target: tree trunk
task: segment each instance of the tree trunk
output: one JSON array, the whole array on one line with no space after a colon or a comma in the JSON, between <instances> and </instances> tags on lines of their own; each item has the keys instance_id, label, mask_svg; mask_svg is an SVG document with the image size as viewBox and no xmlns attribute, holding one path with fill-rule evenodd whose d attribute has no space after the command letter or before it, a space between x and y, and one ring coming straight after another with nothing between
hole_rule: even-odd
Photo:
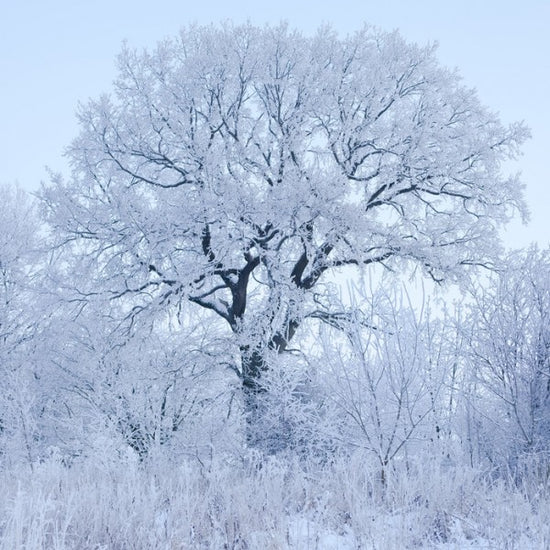
<instances>
[{"instance_id":1,"label":"tree trunk","mask_svg":"<svg viewBox=\"0 0 550 550\"><path fill-rule=\"evenodd\" d=\"M261 377L266 373L268 367L261 349L257 348L252 349L248 346L242 346L241 351L243 396L246 421L246 437L249 448L258 450L266 454L273 455L287 448L289 439L289 428L279 416L276 407L271 406L273 398Z\"/></svg>"},{"instance_id":2,"label":"tree trunk","mask_svg":"<svg viewBox=\"0 0 550 550\"><path fill-rule=\"evenodd\" d=\"M266 445L265 439L265 417L266 411L265 396L266 390L262 387L261 376L262 372L265 371L266 367L263 355L259 349L250 349L250 345L241 347L242 381L244 407L246 422L246 437L248 446L252 448L263 450Z\"/></svg>"},{"instance_id":3,"label":"tree trunk","mask_svg":"<svg viewBox=\"0 0 550 550\"><path fill-rule=\"evenodd\" d=\"M244 404L247 427L247 443L249 447L257 449L268 454L275 454L288 448L292 437L292 429L281 408L276 396L269 389L266 385L265 375L268 371L269 367L266 357L268 353L283 354L287 349L288 343L292 340L301 322L296 318L290 317L285 325L283 330L275 332L263 345L244 345L240 346L242 380Z\"/></svg>"}]
</instances>

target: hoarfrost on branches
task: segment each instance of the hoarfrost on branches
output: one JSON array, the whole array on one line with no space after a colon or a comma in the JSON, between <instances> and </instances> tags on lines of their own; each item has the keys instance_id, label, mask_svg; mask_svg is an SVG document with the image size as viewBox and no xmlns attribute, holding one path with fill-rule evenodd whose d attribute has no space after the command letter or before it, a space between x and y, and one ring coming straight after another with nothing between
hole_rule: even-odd
<instances>
[{"instance_id":1,"label":"hoarfrost on branches","mask_svg":"<svg viewBox=\"0 0 550 550\"><path fill-rule=\"evenodd\" d=\"M502 161L515 157L528 132L521 123L505 127L453 73L439 66L433 48L407 44L397 33L384 33L368 27L343 39L326 27L310 38L285 27L224 26L220 27L190 27L150 52L123 51L118 60L119 74L111 94L80 106L80 134L68 150L73 172L67 181L58 178L43 190L42 197L59 246L66 246L84 277L72 281L73 291L83 302L100 294L122 320L132 321L138 313L164 314L191 303L211 311L230 328L249 415L255 425L261 416L261 375L268 367L269 352L284 353L305 319L317 315L313 295L323 294L323 281L340 267L382 264L399 270L416 265L437 281L459 276L464 266L489 264L498 245L497 228L517 210L524 211L519 181L502 173ZM330 321L330 307L319 318Z\"/></svg>"}]
</instances>

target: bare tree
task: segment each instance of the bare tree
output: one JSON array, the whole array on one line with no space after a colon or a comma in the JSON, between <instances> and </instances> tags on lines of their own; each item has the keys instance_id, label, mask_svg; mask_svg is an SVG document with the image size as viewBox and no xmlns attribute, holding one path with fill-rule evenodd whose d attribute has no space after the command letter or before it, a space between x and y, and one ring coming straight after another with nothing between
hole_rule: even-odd
<instances>
[{"instance_id":1,"label":"bare tree","mask_svg":"<svg viewBox=\"0 0 550 550\"><path fill-rule=\"evenodd\" d=\"M341 267L382 264L400 269L417 265L436 280L458 276L463 267L488 262L498 243L497 229L516 209L523 210L520 182L501 173L501 162L516 155L528 132L522 124L504 127L495 115L480 104L474 92L462 86L458 75L437 65L434 48L407 44L397 33L384 33L368 27L343 39L326 27L311 38L281 27L226 26L220 27L190 27L150 52L123 51L118 60L119 72L112 94L82 105L79 114L81 132L67 152L73 169L68 181L58 176L42 192L46 215L52 229L60 263L67 261L68 289L82 304L101 295L122 320L192 304L207 309L229 327L251 427L261 423L262 374L268 367L267 354L286 352L304 320L317 309L312 297L322 292L322 280ZM329 322L332 314L328 306L323 317ZM63 261L63 248L70 253Z\"/></svg>"},{"instance_id":2,"label":"bare tree","mask_svg":"<svg viewBox=\"0 0 550 550\"><path fill-rule=\"evenodd\" d=\"M336 430L335 438L340 440L344 448L359 448L375 459L383 485L397 460L404 464L408 455L427 456L435 451L440 453L445 450L449 417L448 402L455 358L449 337L453 327L442 318L438 319L431 313L428 301L423 297L414 304L404 287L387 277L374 288L354 287L348 307L342 305L336 334L333 329L321 327L320 360L324 373L323 380L328 386L326 393L333 405L331 412ZM427 447L429 453L418 452Z\"/></svg>"},{"instance_id":3,"label":"bare tree","mask_svg":"<svg viewBox=\"0 0 550 550\"><path fill-rule=\"evenodd\" d=\"M469 369L475 382L472 398L478 427L482 432L479 443L482 454L497 466L514 466L526 455L547 457L550 452L550 250L539 251L535 246L530 249L509 254L499 272L486 283L474 286L472 290L473 301L469 321Z\"/></svg>"},{"instance_id":4,"label":"bare tree","mask_svg":"<svg viewBox=\"0 0 550 550\"><path fill-rule=\"evenodd\" d=\"M33 281L37 265L37 253L36 253L38 221L34 206L28 195L21 189L11 186L0 186L0 378L2 382L2 390L0 394L0 458L9 446L8 458L20 459L21 455L31 463L34 457L33 440L35 433L35 414L34 374L35 370L34 344L40 322L40 312L32 309L29 305L34 302Z\"/></svg>"}]
</instances>

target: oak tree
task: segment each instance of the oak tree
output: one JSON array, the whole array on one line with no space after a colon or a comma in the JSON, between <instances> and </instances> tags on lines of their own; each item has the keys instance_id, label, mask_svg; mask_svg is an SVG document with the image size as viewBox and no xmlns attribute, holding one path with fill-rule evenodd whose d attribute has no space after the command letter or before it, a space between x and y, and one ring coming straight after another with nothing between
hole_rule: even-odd
<instances>
[{"instance_id":1,"label":"oak tree","mask_svg":"<svg viewBox=\"0 0 550 550\"><path fill-rule=\"evenodd\" d=\"M467 266L488 262L498 243L498 226L523 207L519 179L504 173L502 162L515 157L528 132L522 124L503 125L497 116L481 104L475 92L465 87L457 74L439 65L434 48L405 43L398 33L386 33L367 27L347 37L339 37L329 28L322 28L313 36L305 36L284 26L264 27L226 25L219 27L188 27L150 52L125 48L118 59L119 72L111 93L79 107L80 133L66 152L73 168L69 178L55 177L41 195L58 251L70 250L73 298L84 302L100 295L123 320L183 307L203 307L229 327L251 427L261 425L262 374L268 367L268 357L284 353L308 316L330 322L335 312L323 297L323 282L346 266L364 267L379 264L402 270L417 266L436 280L455 277ZM250 433L251 444L261 437Z\"/></svg>"}]
</instances>

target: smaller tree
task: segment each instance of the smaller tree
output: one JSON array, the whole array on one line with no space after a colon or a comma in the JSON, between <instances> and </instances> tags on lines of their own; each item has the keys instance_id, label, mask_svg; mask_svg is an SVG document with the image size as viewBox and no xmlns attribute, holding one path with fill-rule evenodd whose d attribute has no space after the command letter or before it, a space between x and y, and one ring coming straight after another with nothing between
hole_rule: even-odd
<instances>
[{"instance_id":1,"label":"smaller tree","mask_svg":"<svg viewBox=\"0 0 550 550\"><path fill-rule=\"evenodd\" d=\"M335 325L337 333L328 334L326 328L322 332L322 361L327 392L334 406L333 415L339 419L337 433L344 447L359 448L374 457L380 469L381 481L385 483L389 472L396 463L414 455L425 446L442 451L448 417L449 381L452 375L455 356L449 348L451 325L432 316L428 303L413 304L405 289L386 276L376 290L353 295L352 308L342 307L342 313Z\"/></svg>"},{"instance_id":2,"label":"smaller tree","mask_svg":"<svg viewBox=\"0 0 550 550\"><path fill-rule=\"evenodd\" d=\"M40 312L33 307L36 303L32 280L37 263L36 239L38 223L34 206L28 195L19 188L11 186L0 186L0 377L2 381L2 390L0 394L0 456L5 453L7 459L19 459L22 451L25 458L32 462L34 451L35 398L34 389L35 379L33 366L34 352L34 340L37 334L40 320Z\"/></svg>"},{"instance_id":3,"label":"smaller tree","mask_svg":"<svg viewBox=\"0 0 550 550\"><path fill-rule=\"evenodd\" d=\"M480 442L482 453L498 466L503 460L510 466L515 466L524 454L550 453L550 248L542 251L532 247L527 250L510 253L498 273L489 279L488 284L477 284L472 287L471 294L473 301L470 311L469 339L469 367L475 379L475 392L472 397L477 414L478 425L483 432Z\"/></svg>"},{"instance_id":4,"label":"smaller tree","mask_svg":"<svg viewBox=\"0 0 550 550\"><path fill-rule=\"evenodd\" d=\"M211 326L195 317L192 325L180 319L138 317L129 329L122 331L107 304L82 309L82 303L61 301L48 327L46 340L41 350L45 358L45 368L51 400L49 412L56 431L50 435L50 444L61 448L64 455L103 456L107 461L128 453L142 460L159 448L170 449L169 457L183 453L195 455L213 444L222 448L230 435L221 432L231 431L228 419L232 395L226 379L228 365L225 338L216 339ZM52 281L63 283L52 275Z\"/></svg>"}]
</instances>

